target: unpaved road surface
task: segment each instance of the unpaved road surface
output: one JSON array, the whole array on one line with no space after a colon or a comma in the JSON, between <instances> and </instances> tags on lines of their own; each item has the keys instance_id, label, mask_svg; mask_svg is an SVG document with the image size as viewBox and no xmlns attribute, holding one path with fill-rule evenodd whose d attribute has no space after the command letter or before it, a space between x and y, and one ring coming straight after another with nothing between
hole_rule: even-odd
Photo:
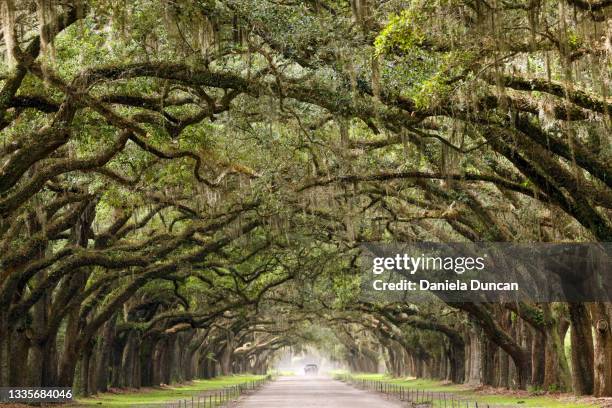
<instances>
[{"instance_id":1,"label":"unpaved road surface","mask_svg":"<svg viewBox=\"0 0 612 408\"><path fill-rule=\"evenodd\" d=\"M327 378L317 377L298 376L294 377L282 377L277 380L266 385L259 391L245 398L237 407L244 408L304 408L308 407L327 408L396 408L400 407L399 403L386 400L378 395L357 389L338 381Z\"/></svg>"}]
</instances>

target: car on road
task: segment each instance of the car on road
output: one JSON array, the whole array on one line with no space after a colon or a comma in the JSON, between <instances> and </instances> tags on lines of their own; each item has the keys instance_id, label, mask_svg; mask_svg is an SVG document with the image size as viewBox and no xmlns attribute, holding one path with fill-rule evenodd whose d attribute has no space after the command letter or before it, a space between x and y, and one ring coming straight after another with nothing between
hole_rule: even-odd
<instances>
[{"instance_id":1,"label":"car on road","mask_svg":"<svg viewBox=\"0 0 612 408\"><path fill-rule=\"evenodd\" d=\"M308 364L304 367L304 371L306 375L317 375L318 373L318 366L315 364Z\"/></svg>"}]
</instances>

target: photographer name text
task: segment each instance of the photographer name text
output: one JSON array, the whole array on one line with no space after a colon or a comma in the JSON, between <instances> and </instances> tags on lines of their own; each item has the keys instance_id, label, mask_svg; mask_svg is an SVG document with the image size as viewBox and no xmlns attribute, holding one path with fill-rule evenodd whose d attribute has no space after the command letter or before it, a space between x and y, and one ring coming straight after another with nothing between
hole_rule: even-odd
<instances>
[{"instance_id":1,"label":"photographer name text","mask_svg":"<svg viewBox=\"0 0 612 408\"><path fill-rule=\"evenodd\" d=\"M372 284L375 291L469 291L519 291L519 284L515 282L485 282L478 280L471 280L468 282L458 281L460 280L452 281L446 280L442 282L433 282L423 279L416 281L403 279L397 282L386 282L382 280L374 280Z\"/></svg>"}]
</instances>

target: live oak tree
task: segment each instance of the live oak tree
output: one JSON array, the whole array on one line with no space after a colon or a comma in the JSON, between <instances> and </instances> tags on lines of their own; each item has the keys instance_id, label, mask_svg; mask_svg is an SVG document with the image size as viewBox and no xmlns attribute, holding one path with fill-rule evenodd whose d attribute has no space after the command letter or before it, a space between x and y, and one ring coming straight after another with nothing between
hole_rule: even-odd
<instances>
[{"instance_id":1,"label":"live oak tree","mask_svg":"<svg viewBox=\"0 0 612 408\"><path fill-rule=\"evenodd\" d=\"M371 305L357 299L359 243L371 241L506 241L510 242L611 241L610 91L612 12L610 1L428 1L374 0L282 2L263 0L148 1L1 0L3 58L0 91L0 385L76 385L84 395L115 386L137 387L250 370L263 373L284 347L331 343L311 327L331 326L340 345L334 354L356 370L375 370L381 357L390 372L522 388L533 386L599 396L612 396L611 304L495 304ZM563 349L566 335L571 339L571 353Z\"/></svg>"}]
</instances>

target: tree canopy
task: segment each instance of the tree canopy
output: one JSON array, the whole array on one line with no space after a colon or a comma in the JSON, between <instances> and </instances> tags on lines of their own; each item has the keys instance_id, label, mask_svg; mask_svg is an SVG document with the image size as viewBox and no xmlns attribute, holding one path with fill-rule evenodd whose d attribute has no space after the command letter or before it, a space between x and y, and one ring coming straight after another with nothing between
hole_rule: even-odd
<instances>
[{"instance_id":1,"label":"tree canopy","mask_svg":"<svg viewBox=\"0 0 612 408\"><path fill-rule=\"evenodd\" d=\"M420 241L565 242L612 241L611 83L612 61L612 3L608 0L238 0L159 1L1 0L3 61L0 83L0 385L76 385L86 394L112 386L140 386L246 370L265 371L281 348L326 343L332 355L359 371L375 370L381 349L391 372L523 388L531 385L600 396L612 396L611 304L368 304L357 298L359 244L366 242ZM569 329L572 347L567 357L563 342Z\"/></svg>"}]
</instances>

